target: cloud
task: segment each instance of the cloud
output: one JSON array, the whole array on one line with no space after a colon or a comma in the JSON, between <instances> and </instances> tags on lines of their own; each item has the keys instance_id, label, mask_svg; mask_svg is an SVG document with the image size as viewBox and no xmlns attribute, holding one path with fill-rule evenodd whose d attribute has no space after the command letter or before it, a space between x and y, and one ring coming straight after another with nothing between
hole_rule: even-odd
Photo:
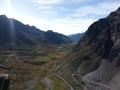
<instances>
[{"instance_id":1,"label":"cloud","mask_svg":"<svg viewBox=\"0 0 120 90\"><path fill-rule=\"evenodd\" d=\"M68 35L69 34L77 33L80 32L78 33L86 31L89 25L95 21L94 19L80 19L68 18L64 18L62 19L57 19L53 22L56 22L53 24L56 24L53 30L57 30L58 32L63 33Z\"/></svg>"},{"instance_id":2,"label":"cloud","mask_svg":"<svg viewBox=\"0 0 120 90\"><path fill-rule=\"evenodd\" d=\"M45 31L49 30L53 30L53 31L61 33L67 35L75 33L82 32L86 30L87 30L88 26L96 20L90 19L75 19L67 18L55 19L51 20L47 19L34 17L32 16L27 16L13 13L15 14L13 15L7 16L9 17L13 17L18 20L25 24L26 24L30 23L28 24L32 26L33 25L34 25L38 28Z\"/></svg>"},{"instance_id":3,"label":"cloud","mask_svg":"<svg viewBox=\"0 0 120 90\"><path fill-rule=\"evenodd\" d=\"M40 5L51 5L60 3L64 0L33 0Z\"/></svg>"},{"instance_id":4,"label":"cloud","mask_svg":"<svg viewBox=\"0 0 120 90\"><path fill-rule=\"evenodd\" d=\"M42 5L37 8L40 10L47 10L51 9L52 11L53 7L51 6L46 6Z\"/></svg>"},{"instance_id":5,"label":"cloud","mask_svg":"<svg viewBox=\"0 0 120 90\"><path fill-rule=\"evenodd\" d=\"M119 6L120 5L120 1L102 1L99 3L89 4L88 3L92 3L96 0L92 0L88 2L89 1L83 0L69 0L71 1L66 0L62 1L64 0L54 0L50 2L49 2L44 5L43 4L39 2L39 7L38 7L39 9L45 11L43 12L45 15L45 12L49 12L49 15L47 14L50 19L47 20L48 24L46 29L51 29L61 33L68 34L76 33L86 31L89 26L95 21L102 17L103 19L103 15L105 17L107 15L112 11L116 10ZM88 4L81 5L80 7L80 5L78 6L73 8L74 4L76 6L77 4L81 4L82 3L86 3ZM71 5L72 2L73 6L68 6ZM51 12L55 12L52 14L51 13ZM55 17L51 16L51 15L55 15L53 16ZM39 1L43 2L41 0ZM58 16L60 17L57 17Z\"/></svg>"},{"instance_id":6,"label":"cloud","mask_svg":"<svg viewBox=\"0 0 120 90\"><path fill-rule=\"evenodd\" d=\"M95 0L69 0L71 1L67 0L35 0L35 3L37 3L37 10L41 11L40 12L40 16L41 15L46 18L54 18L59 17L66 18L64 17L77 18L95 18L97 19L108 14L112 11L113 11L120 5L120 1L116 0L114 1L108 0L110 1L105 1L101 0L101 2L97 3L99 2L95 2ZM78 5L78 4L82 4L83 5ZM98 18L95 17L97 16Z\"/></svg>"},{"instance_id":7,"label":"cloud","mask_svg":"<svg viewBox=\"0 0 120 90\"><path fill-rule=\"evenodd\" d=\"M49 18L53 17L58 16L58 10L56 9L60 6L56 6L59 4L63 2L63 0L35 0L33 1L36 5L36 9L39 13L41 17L42 16L44 18Z\"/></svg>"},{"instance_id":8,"label":"cloud","mask_svg":"<svg viewBox=\"0 0 120 90\"><path fill-rule=\"evenodd\" d=\"M74 4L84 4L89 3L95 1L93 0L64 0L67 4L71 4L69 3Z\"/></svg>"},{"instance_id":9,"label":"cloud","mask_svg":"<svg viewBox=\"0 0 120 90\"><path fill-rule=\"evenodd\" d=\"M98 19L99 19L98 15L103 15L107 14L116 9L120 4L120 2L119 1L113 2L112 3L107 1L108 2L102 2L98 4L94 5L96 6L86 4L84 5L73 8L67 6L67 4L69 5L69 4L74 2L74 4L79 2L80 3L84 2L87 3L87 1L85 0L70 0L72 1L65 0L36 0L37 6L37 10L41 11L40 12L39 15L41 16L37 18L33 16L23 16L15 17L19 20L27 24L28 22L30 25L34 25L39 28L46 31L50 29L57 32L66 34L66 35L75 33L82 32L86 31L89 26L95 21ZM93 1L95 0L91 0L91 2ZM19 15L14 15L17 16ZM66 5L64 5L65 3ZM68 1L68 4L67 2Z\"/></svg>"},{"instance_id":10,"label":"cloud","mask_svg":"<svg viewBox=\"0 0 120 90\"><path fill-rule=\"evenodd\" d=\"M77 17L88 17L86 16L90 17L94 16L92 17L96 16L109 14L110 12L116 10L120 5L120 1L118 1L112 2L108 1L106 2L102 2L98 4L94 5L90 5L82 6L76 9L75 11L76 12L72 14L72 16Z\"/></svg>"},{"instance_id":11,"label":"cloud","mask_svg":"<svg viewBox=\"0 0 120 90\"><path fill-rule=\"evenodd\" d=\"M38 7L37 8L38 12L39 10L39 16L43 17L44 18L48 18L56 16L58 12L53 6L46 6L42 5Z\"/></svg>"},{"instance_id":12,"label":"cloud","mask_svg":"<svg viewBox=\"0 0 120 90\"><path fill-rule=\"evenodd\" d=\"M18 8L16 4L13 2L11 3L17 8L11 8L18 10L18 13L13 12L12 14L6 13L10 17L12 17L24 23L25 24L35 25L38 28L42 30L50 30L50 29L56 32L62 33L67 35L69 34L78 33L86 31L89 26L95 21L102 17L102 18L104 17L112 11L113 11L118 8L119 5L120 7L120 1L114 0L97 0L99 1L93 0L56 0L31 0L32 5L31 3L30 8L29 6L25 12L23 9L24 13L20 13ZM20 7L24 2L21 0L19 1L22 3L18 3L16 2L18 4L20 4ZM30 0L26 1L26 3ZM33 12L34 10L34 14ZM27 16L28 15L30 16Z\"/></svg>"},{"instance_id":13,"label":"cloud","mask_svg":"<svg viewBox=\"0 0 120 90\"><path fill-rule=\"evenodd\" d=\"M92 0L88 0L90 1L84 0L34 0L34 2L39 4L40 5L49 5L62 4L74 4L87 3L94 1Z\"/></svg>"},{"instance_id":14,"label":"cloud","mask_svg":"<svg viewBox=\"0 0 120 90\"><path fill-rule=\"evenodd\" d=\"M0 14L4 14L5 13L9 14L13 13L13 9L11 3L11 1L9 0L0 0Z\"/></svg>"},{"instance_id":15,"label":"cloud","mask_svg":"<svg viewBox=\"0 0 120 90\"><path fill-rule=\"evenodd\" d=\"M81 4L85 2L86 3L94 1L92 0L88 1L84 0L33 0L34 3L37 4L37 10L39 10L43 15L43 13L47 14L47 12L49 12L49 16L47 17L51 16L51 12L52 14L53 15L52 11L53 13L54 11L54 15L58 16L62 16L64 14L68 14L74 10L72 9L77 9L75 7L79 4Z\"/></svg>"}]
</instances>

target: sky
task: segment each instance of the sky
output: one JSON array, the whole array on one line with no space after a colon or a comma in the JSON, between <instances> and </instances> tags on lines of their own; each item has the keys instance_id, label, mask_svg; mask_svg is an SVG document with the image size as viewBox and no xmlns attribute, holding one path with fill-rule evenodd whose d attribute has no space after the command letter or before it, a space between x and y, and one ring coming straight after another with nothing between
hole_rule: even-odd
<instances>
[{"instance_id":1,"label":"sky","mask_svg":"<svg viewBox=\"0 0 120 90\"><path fill-rule=\"evenodd\" d=\"M47 31L48 30L53 30L53 31L67 35L72 34L85 32L90 25L101 18L103 18L110 14L110 12L115 11L119 6L120 8L120 0L0 0L0 15L4 14L8 16L7 17L16 19L20 21L25 24L28 24L32 26L34 25L35 26L41 30Z\"/></svg>"}]
</instances>

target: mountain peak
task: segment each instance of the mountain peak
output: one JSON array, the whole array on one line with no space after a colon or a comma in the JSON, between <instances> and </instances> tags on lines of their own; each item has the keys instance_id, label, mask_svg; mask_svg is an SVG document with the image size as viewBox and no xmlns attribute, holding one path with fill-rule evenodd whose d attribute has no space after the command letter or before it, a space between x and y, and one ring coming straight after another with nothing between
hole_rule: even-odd
<instances>
[{"instance_id":1,"label":"mountain peak","mask_svg":"<svg viewBox=\"0 0 120 90\"><path fill-rule=\"evenodd\" d=\"M0 19L3 20L7 20L8 19L6 15L0 15Z\"/></svg>"},{"instance_id":2,"label":"mountain peak","mask_svg":"<svg viewBox=\"0 0 120 90\"><path fill-rule=\"evenodd\" d=\"M7 17L6 15L0 15L0 17L8 18Z\"/></svg>"},{"instance_id":3,"label":"mountain peak","mask_svg":"<svg viewBox=\"0 0 120 90\"><path fill-rule=\"evenodd\" d=\"M117 10L117 12L119 12L120 14L120 6Z\"/></svg>"},{"instance_id":4,"label":"mountain peak","mask_svg":"<svg viewBox=\"0 0 120 90\"><path fill-rule=\"evenodd\" d=\"M115 11L110 13L111 14L107 17L110 18L116 18L120 17L120 7Z\"/></svg>"}]
</instances>

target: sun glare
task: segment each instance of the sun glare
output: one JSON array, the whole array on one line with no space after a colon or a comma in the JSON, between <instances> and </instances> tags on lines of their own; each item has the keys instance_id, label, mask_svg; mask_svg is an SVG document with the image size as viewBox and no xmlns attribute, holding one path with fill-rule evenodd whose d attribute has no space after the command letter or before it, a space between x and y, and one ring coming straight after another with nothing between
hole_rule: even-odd
<instances>
[{"instance_id":1,"label":"sun glare","mask_svg":"<svg viewBox=\"0 0 120 90\"><path fill-rule=\"evenodd\" d=\"M11 0L6 0L6 8L7 10L6 11L9 16L12 16L13 14L13 12L12 9L13 11L12 7Z\"/></svg>"},{"instance_id":2,"label":"sun glare","mask_svg":"<svg viewBox=\"0 0 120 90\"><path fill-rule=\"evenodd\" d=\"M10 32L9 33L11 38L11 42L13 42L10 44L15 45L15 32L14 21L11 19L9 19L9 26ZM13 10L12 7L11 0L6 0L6 3L7 13L10 18L13 14Z\"/></svg>"},{"instance_id":3,"label":"sun glare","mask_svg":"<svg viewBox=\"0 0 120 90\"><path fill-rule=\"evenodd\" d=\"M9 23L10 35L12 44L14 44L15 40L15 33L14 22L11 18L9 21Z\"/></svg>"}]
</instances>

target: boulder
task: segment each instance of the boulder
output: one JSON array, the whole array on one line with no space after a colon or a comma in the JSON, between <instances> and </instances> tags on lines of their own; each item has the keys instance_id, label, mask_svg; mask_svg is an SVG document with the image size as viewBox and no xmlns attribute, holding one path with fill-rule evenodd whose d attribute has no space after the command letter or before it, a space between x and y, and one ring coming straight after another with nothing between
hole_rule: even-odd
<instances>
[{"instance_id":1,"label":"boulder","mask_svg":"<svg viewBox=\"0 0 120 90\"><path fill-rule=\"evenodd\" d=\"M0 74L0 90L9 90L10 80L10 78L8 74Z\"/></svg>"}]
</instances>

